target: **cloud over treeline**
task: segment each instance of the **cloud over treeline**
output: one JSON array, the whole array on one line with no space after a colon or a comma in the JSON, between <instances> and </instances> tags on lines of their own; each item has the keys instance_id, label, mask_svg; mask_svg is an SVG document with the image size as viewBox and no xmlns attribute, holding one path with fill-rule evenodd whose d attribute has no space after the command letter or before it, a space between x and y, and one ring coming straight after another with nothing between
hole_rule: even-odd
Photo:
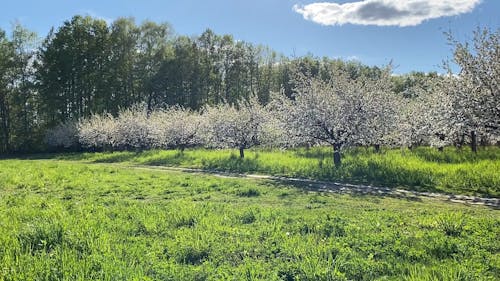
<instances>
[{"instance_id":1,"label":"cloud over treeline","mask_svg":"<svg viewBox=\"0 0 500 281\"><path fill-rule=\"evenodd\" d=\"M482 1L480 0L366 0L362 1L352 2L342 4L327 2L321 2L304 5L296 5L292 8L306 19L324 25L338 25L349 24L366 25L389 26L399 26L401 27L418 25L427 20L443 17L454 16L470 12Z\"/></svg>"}]
</instances>

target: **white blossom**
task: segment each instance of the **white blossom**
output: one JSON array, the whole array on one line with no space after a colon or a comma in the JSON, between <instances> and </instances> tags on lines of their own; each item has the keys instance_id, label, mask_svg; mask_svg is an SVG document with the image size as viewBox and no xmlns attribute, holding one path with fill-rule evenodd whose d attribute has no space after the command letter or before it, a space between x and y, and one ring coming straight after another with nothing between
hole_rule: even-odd
<instances>
[{"instance_id":1,"label":"white blossom","mask_svg":"<svg viewBox=\"0 0 500 281\"><path fill-rule=\"evenodd\" d=\"M157 110L151 113L149 121L151 125L151 130L154 146L161 148L178 148L182 150L188 147L193 147L201 144L202 142L200 134L202 123L201 115L196 112L180 107L172 107L165 110Z\"/></svg>"},{"instance_id":2,"label":"white blossom","mask_svg":"<svg viewBox=\"0 0 500 281\"><path fill-rule=\"evenodd\" d=\"M257 97L252 97L247 101L240 101L239 104L233 105L225 103L214 106L207 106L204 111L203 116L206 120L206 125L204 130L205 140L209 147L224 148L236 148L240 150L240 156L244 158L244 150L260 144L264 138L264 124L267 118L266 110L259 104Z\"/></svg>"},{"instance_id":3,"label":"white blossom","mask_svg":"<svg viewBox=\"0 0 500 281\"><path fill-rule=\"evenodd\" d=\"M85 147L89 148L100 149L111 148L115 146L113 135L116 130L116 123L114 118L110 115L105 114L101 115L97 114L93 114L90 118L83 119L79 121L78 126L78 134L79 142Z\"/></svg>"},{"instance_id":4,"label":"white blossom","mask_svg":"<svg viewBox=\"0 0 500 281\"><path fill-rule=\"evenodd\" d=\"M389 75L384 73L381 77L377 78L362 76L356 79L351 78L348 72L339 69L333 71L330 82L319 79L302 76L297 77L296 95L292 101L283 96L273 102L281 113L283 124L292 135L310 143L329 144L333 146L335 151L334 156L336 165L340 165L340 148L357 145L376 144L383 144L385 137L390 130L397 109L394 108L388 95L390 84L384 79L388 79Z\"/></svg>"},{"instance_id":5,"label":"white blossom","mask_svg":"<svg viewBox=\"0 0 500 281\"><path fill-rule=\"evenodd\" d=\"M75 147L78 143L78 133L77 122L71 120L60 124L46 131L45 141L49 147L58 148L68 148Z\"/></svg>"}]
</instances>

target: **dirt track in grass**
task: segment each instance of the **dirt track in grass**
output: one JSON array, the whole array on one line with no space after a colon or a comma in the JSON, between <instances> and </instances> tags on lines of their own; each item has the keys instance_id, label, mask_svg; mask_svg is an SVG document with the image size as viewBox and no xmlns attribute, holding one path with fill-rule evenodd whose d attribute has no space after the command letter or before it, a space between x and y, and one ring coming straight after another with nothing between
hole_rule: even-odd
<instances>
[{"instance_id":1,"label":"dirt track in grass","mask_svg":"<svg viewBox=\"0 0 500 281\"><path fill-rule=\"evenodd\" d=\"M256 174L247 174L198 169L162 166L137 165L109 164L105 164L135 169L159 171L178 171L188 173L208 174L219 177L230 178L242 178L262 180L269 180L284 183L317 192L327 192L357 195L372 195L377 196L399 198L414 201L418 201L424 198L429 198L437 200L470 205L481 205L496 209L500 209L500 198L485 198L472 196L427 192L422 192L393 188L335 182L314 180L310 179L285 177Z\"/></svg>"}]
</instances>

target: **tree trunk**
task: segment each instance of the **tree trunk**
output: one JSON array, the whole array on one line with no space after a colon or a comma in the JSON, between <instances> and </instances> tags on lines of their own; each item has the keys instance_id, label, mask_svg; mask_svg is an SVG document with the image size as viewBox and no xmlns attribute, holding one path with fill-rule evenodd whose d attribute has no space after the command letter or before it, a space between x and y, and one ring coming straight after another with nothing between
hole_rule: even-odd
<instances>
[{"instance_id":1,"label":"tree trunk","mask_svg":"<svg viewBox=\"0 0 500 281\"><path fill-rule=\"evenodd\" d=\"M1 121L0 126L2 133L2 135L0 141L0 153L7 153L11 152L10 149L10 137L9 110L8 106L5 101L5 97L1 96L0 105L0 119Z\"/></svg>"},{"instance_id":2,"label":"tree trunk","mask_svg":"<svg viewBox=\"0 0 500 281\"><path fill-rule=\"evenodd\" d=\"M443 134L438 134L439 140L444 141L445 141L446 136ZM439 147L438 146L438 151L443 152L444 150L444 145Z\"/></svg>"},{"instance_id":3,"label":"tree trunk","mask_svg":"<svg viewBox=\"0 0 500 281\"><path fill-rule=\"evenodd\" d=\"M466 135L464 132L461 136L457 145L457 148L462 149L463 146L465 142Z\"/></svg>"},{"instance_id":4,"label":"tree trunk","mask_svg":"<svg viewBox=\"0 0 500 281\"><path fill-rule=\"evenodd\" d=\"M148 118L153 110L153 93L149 93L147 101L147 116Z\"/></svg>"},{"instance_id":5,"label":"tree trunk","mask_svg":"<svg viewBox=\"0 0 500 281\"><path fill-rule=\"evenodd\" d=\"M484 148L486 147L488 143L488 139L487 138L485 135L482 135L480 139L480 145L483 149Z\"/></svg>"},{"instance_id":6,"label":"tree trunk","mask_svg":"<svg viewBox=\"0 0 500 281\"><path fill-rule=\"evenodd\" d=\"M239 148L240 158L242 158L243 160L244 156L244 148Z\"/></svg>"},{"instance_id":7,"label":"tree trunk","mask_svg":"<svg viewBox=\"0 0 500 281\"><path fill-rule=\"evenodd\" d=\"M337 168L341 166L341 158L340 149L341 145L339 144L334 144L333 147L334 150L333 155L334 164Z\"/></svg>"},{"instance_id":8,"label":"tree trunk","mask_svg":"<svg viewBox=\"0 0 500 281\"><path fill-rule=\"evenodd\" d=\"M477 136L476 131L471 131L471 150L475 153L477 153Z\"/></svg>"}]
</instances>

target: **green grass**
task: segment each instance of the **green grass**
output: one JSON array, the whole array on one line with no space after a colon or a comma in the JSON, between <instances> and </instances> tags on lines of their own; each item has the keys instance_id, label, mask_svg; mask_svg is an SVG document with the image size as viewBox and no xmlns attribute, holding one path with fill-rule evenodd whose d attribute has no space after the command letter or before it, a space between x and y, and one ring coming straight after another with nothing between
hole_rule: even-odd
<instances>
[{"instance_id":1,"label":"green grass","mask_svg":"<svg viewBox=\"0 0 500 281\"><path fill-rule=\"evenodd\" d=\"M186 173L135 169L102 164L47 160L0 160L0 280L301 280L499 280L500 274L500 212L496 210L424 199L419 201L369 196L354 196L306 191L303 187L268 180L232 179ZM103 162L112 157L139 163L166 161L171 165L170 152L146 152L141 154L125 153L78 155L88 160ZM270 164L290 156L285 153L277 159L263 152L250 152L248 161L261 159ZM207 151L186 152L176 165L202 164L200 160L184 160L199 154L208 155ZM309 158L305 155L301 159L305 165L284 167L307 167ZM213 153L224 158L224 152ZM318 161L315 155L311 161Z\"/></svg>"},{"instance_id":2,"label":"green grass","mask_svg":"<svg viewBox=\"0 0 500 281\"><path fill-rule=\"evenodd\" d=\"M440 152L432 148L417 148L412 151L396 149L384 151L380 154L373 153L371 149L360 148L347 151L343 154L343 163L341 168L334 168L331 148L317 147L309 149L296 149L283 151L277 150L248 150L245 159L240 159L234 150L207 150L203 149L187 150L183 153L173 150L166 151L156 150L141 152L87 153L79 154L67 154L56 156L50 156L59 159L78 160L102 163L123 163L187 167L246 173L259 173L275 175L368 184L396 187L421 191L428 191L494 197L500 197L500 147L489 147L481 150L476 154L465 148L459 151L454 148L446 148L444 152Z\"/></svg>"}]
</instances>

